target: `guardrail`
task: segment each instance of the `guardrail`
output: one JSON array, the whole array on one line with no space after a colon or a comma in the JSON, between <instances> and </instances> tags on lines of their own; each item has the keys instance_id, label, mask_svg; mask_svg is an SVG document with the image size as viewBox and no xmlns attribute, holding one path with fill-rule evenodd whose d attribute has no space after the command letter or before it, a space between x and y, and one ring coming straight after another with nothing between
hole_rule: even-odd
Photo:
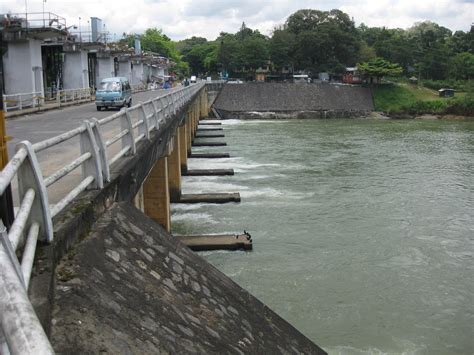
<instances>
[{"instance_id":1,"label":"guardrail","mask_svg":"<svg viewBox=\"0 0 474 355\"><path fill-rule=\"evenodd\" d=\"M15 94L3 95L4 107L5 112L13 110L21 110L25 108L33 108L38 107L44 105L44 98L41 92L34 92L30 93L21 93Z\"/></svg>"},{"instance_id":2,"label":"guardrail","mask_svg":"<svg viewBox=\"0 0 474 355\"><path fill-rule=\"evenodd\" d=\"M29 29L45 29L49 28L66 31L67 29L66 20L65 18L50 12L35 12L31 13L10 13L6 14L4 20L3 18L5 28L13 28L11 29L19 28L28 30Z\"/></svg>"},{"instance_id":3,"label":"guardrail","mask_svg":"<svg viewBox=\"0 0 474 355\"><path fill-rule=\"evenodd\" d=\"M100 120L96 119L87 120L79 127L47 140L33 144L27 141L22 141L16 145L16 153L0 173L0 195L10 185L16 176L18 180L18 191L20 206L8 234L0 224L0 266L0 353L42 354L54 353L28 298L27 291L38 239L50 243L53 239L53 228L52 219L66 207L74 198L87 189L102 189L105 182L110 181L110 167L125 156L136 154L137 143L150 138L150 132L158 130L166 124L178 110L182 107L204 86L203 82L191 86L174 89L157 98L141 103ZM63 143L72 144L79 137L80 155L67 164L48 176L44 178L37 154ZM50 207L47 189L79 167L82 169L81 181L58 202ZM112 130L105 132L104 127L115 124ZM118 152L114 154L112 148L118 144ZM18 260L17 253L22 255L21 264Z\"/></svg>"},{"instance_id":4,"label":"guardrail","mask_svg":"<svg viewBox=\"0 0 474 355\"><path fill-rule=\"evenodd\" d=\"M50 92L45 92L44 96L41 92L11 94L3 95L4 101L4 108L5 112L30 108L42 107L49 104L60 106L62 104L85 100L92 100L95 93L93 89L89 88L80 88L76 89L67 89ZM132 86L132 92L137 92L147 90L146 84L138 84Z\"/></svg>"}]
</instances>

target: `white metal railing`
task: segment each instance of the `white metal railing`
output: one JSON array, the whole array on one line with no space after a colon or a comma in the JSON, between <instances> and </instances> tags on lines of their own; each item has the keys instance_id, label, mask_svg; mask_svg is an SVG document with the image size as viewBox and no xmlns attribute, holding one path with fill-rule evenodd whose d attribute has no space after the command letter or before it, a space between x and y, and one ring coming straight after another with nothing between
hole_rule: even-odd
<instances>
[{"instance_id":1,"label":"white metal railing","mask_svg":"<svg viewBox=\"0 0 474 355\"><path fill-rule=\"evenodd\" d=\"M3 95L4 107L5 112L13 110L21 110L25 108L34 108L40 106L44 104L44 98L41 92L33 92L31 93L23 93Z\"/></svg>"},{"instance_id":2,"label":"white metal railing","mask_svg":"<svg viewBox=\"0 0 474 355\"><path fill-rule=\"evenodd\" d=\"M83 100L91 100L93 90L90 88L80 88L78 89L66 89L57 91L56 96L56 101L59 103L64 103Z\"/></svg>"},{"instance_id":3,"label":"white metal railing","mask_svg":"<svg viewBox=\"0 0 474 355\"><path fill-rule=\"evenodd\" d=\"M44 106L47 103L57 104L60 106L62 103L66 103L84 100L91 100L93 97L93 90L89 88L81 88L77 89L68 89L51 92L46 91L44 95L40 92L24 93L3 95L5 113L14 110L21 110L27 108L32 108Z\"/></svg>"},{"instance_id":4,"label":"white metal railing","mask_svg":"<svg viewBox=\"0 0 474 355\"><path fill-rule=\"evenodd\" d=\"M45 354L53 352L48 340L28 299L27 292L37 241L51 242L53 238L53 230L52 219L66 207L74 198L87 189L102 189L105 182L110 181L110 167L125 156L136 154L136 143L150 138L150 132L158 130L166 125L173 115L191 99L193 95L203 88L205 83L201 82L194 85L171 90L156 98L139 104L102 119L85 120L81 126L55 137L33 144L27 141L16 144L16 153L0 173L0 193L1 195L17 176L18 183L18 194L20 205L8 234L0 224L0 304L0 353ZM47 152L62 143L72 144L79 137L80 155L45 178L36 155L41 152ZM56 203L50 206L47 189L79 167L82 169L81 181ZM112 153L111 148L118 145L118 152L109 157ZM106 131L104 127L111 125L116 129ZM17 259L16 254L22 254L21 264Z\"/></svg>"}]
</instances>

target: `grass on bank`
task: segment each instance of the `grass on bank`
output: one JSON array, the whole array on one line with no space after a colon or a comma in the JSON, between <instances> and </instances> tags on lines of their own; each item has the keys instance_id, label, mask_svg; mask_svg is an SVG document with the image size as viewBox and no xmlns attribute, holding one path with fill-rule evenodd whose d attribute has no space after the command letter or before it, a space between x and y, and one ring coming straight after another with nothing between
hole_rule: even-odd
<instances>
[{"instance_id":1,"label":"grass on bank","mask_svg":"<svg viewBox=\"0 0 474 355\"><path fill-rule=\"evenodd\" d=\"M437 91L411 84L401 83L392 83L388 84L383 84L372 87L375 110L392 114L449 114L469 116L474 116L474 95L471 94L457 93L454 98L440 98Z\"/></svg>"}]
</instances>

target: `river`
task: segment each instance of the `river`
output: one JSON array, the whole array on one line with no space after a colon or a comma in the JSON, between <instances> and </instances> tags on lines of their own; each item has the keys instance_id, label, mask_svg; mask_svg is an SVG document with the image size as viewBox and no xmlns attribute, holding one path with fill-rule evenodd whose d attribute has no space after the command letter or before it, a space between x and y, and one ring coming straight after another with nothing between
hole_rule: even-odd
<instances>
[{"instance_id":1,"label":"river","mask_svg":"<svg viewBox=\"0 0 474 355\"><path fill-rule=\"evenodd\" d=\"M172 215L173 233L209 233L249 231L252 235L254 250L250 252L205 252L200 254L212 264L265 303L330 354L474 354L474 122L455 121L335 120L252 121L225 121L223 125L229 147L192 149L195 151L228 151L233 158L212 160L189 159L190 168L234 168L236 175L227 177L187 177L183 179L183 192L241 192L242 203L222 205L173 205Z\"/></svg>"}]
</instances>

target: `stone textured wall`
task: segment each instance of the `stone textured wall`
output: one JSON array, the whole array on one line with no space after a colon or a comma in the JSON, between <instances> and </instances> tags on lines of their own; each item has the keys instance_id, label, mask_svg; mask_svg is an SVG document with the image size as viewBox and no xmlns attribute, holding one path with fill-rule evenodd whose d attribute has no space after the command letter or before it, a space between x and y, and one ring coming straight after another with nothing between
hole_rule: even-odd
<instances>
[{"instance_id":1,"label":"stone textured wall","mask_svg":"<svg viewBox=\"0 0 474 355\"><path fill-rule=\"evenodd\" d=\"M128 203L121 203L113 206L97 221L90 235L70 251L57 268L57 281L51 340L56 353L68 353L92 354L105 353L114 354L156 354L160 353L183 354L193 353L210 354L326 354L323 351L267 307L220 272L195 254L165 231L157 224Z\"/></svg>"},{"instance_id":2,"label":"stone textured wall","mask_svg":"<svg viewBox=\"0 0 474 355\"><path fill-rule=\"evenodd\" d=\"M248 83L244 84L226 84L214 104L216 109L225 116L231 113L236 114L240 112L274 112L283 114L293 112L317 112L366 113L373 110L373 103L370 89L343 85L321 84L266 83ZM322 119L328 115L321 114Z\"/></svg>"}]
</instances>

